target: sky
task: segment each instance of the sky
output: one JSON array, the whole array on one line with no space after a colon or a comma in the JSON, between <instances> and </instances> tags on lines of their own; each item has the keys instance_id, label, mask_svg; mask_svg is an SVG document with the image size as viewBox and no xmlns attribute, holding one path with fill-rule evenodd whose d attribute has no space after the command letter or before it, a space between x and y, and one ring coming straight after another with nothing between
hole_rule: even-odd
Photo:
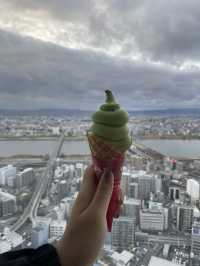
<instances>
[{"instance_id":1,"label":"sky","mask_svg":"<svg viewBox=\"0 0 200 266\"><path fill-rule=\"evenodd\" d=\"M104 100L104 90L111 88L119 102L128 110L140 110L178 108L198 108L200 100L200 0L77 0L0 0L0 109L35 109L58 108L92 110L97 108Z\"/></svg>"}]
</instances>

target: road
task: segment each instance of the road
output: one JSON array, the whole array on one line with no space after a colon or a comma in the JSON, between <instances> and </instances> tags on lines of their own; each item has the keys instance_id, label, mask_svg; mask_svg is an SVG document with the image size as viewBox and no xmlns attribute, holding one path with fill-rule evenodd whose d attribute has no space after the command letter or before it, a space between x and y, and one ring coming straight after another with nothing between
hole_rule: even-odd
<instances>
[{"instance_id":1,"label":"road","mask_svg":"<svg viewBox=\"0 0 200 266\"><path fill-rule=\"evenodd\" d=\"M146 241L154 243L167 244L178 246L191 246L191 236L189 235L179 235L165 234L157 235L147 234L146 237ZM139 242L140 240L140 233L142 232L136 232L136 236L138 239Z\"/></svg>"},{"instance_id":2,"label":"road","mask_svg":"<svg viewBox=\"0 0 200 266\"><path fill-rule=\"evenodd\" d=\"M142 265L146 266L148 265L150 260L152 256L158 256L160 253L163 247L163 246L157 243L158 244L154 244L156 245L152 247L148 249L148 250L144 257L142 257L140 261L136 263L136 265L134 266L142 266Z\"/></svg>"},{"instance_id":3,"label":"road","mask_svg":"<svg viewBox=\"0 0 200 266\"><path fill-rule=\"evenodd\" d=\"M191 236L175 236L167 235L169 236L157 235L159 236L150 235L148 239L149 242L154 242L162 244L167 244L179 246L191 246Z\"/></svg>"},{"instance_id":4,"label":"road","mask_svg":"<svg viewBox=\"0 0 200 266\"><path fill-rule=\"evenodd\" d=\"M31 199L28 204L22 215L19 219L10 229L10 230L15 231L17 231L29 218L33 223L36 216L37 216L37 212L42 195L44 194L47 188L50 181L52 180L53 176L53 168L55 160L58 156L61 150L64 140L64 133L62 133L55 149L51 155L48 162L47 161L47 166L41 178L39 179L34 192Z\"/></svg>"}]
</instances>

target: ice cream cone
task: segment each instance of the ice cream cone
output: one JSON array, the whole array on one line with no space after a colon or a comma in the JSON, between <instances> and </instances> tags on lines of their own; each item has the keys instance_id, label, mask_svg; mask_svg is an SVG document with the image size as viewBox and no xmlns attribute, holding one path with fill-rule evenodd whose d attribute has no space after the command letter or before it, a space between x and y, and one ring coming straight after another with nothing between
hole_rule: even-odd
<instances>
[{"instance_id":1,"label":"ice cream cone","mask_svg":"<svg viewBox=\"0 0 200 266\"><path fill-rule=\"evenodd\" d=\"M108 230L110 233L112 226L113 218L119 216L120 212L120 207L123 201L123 194L120 187L120 182L122 173L122 169L124 161L124 153L116 150L116 148L109 144L104 142L101 138L98 137L93 135L88 132L87 136L91 151L93 164L96 176L95 179L95 185L97 186L104 169L107 168L111 169L112 172L114 176L114 186L113 191L109 205L107 213L107 224Z\"/></svg>"},{"instance_id":2,"label":"ice cream cone","mask_svg":"<svg viewBox=\"0 0 200 266\"><path fill-rule=\"evenodd\" d=\"M107 212L107 219L108 231L111 231L113 218L118 217L120 213L120 209L123 199L122 191L120 187L120 183L122 172L123 162L124 164L125 153L131 145L132 141L127 124L129 119L128 117L128 113L122 109L116 101L114 96L110 90L106 90L106 100L104 104L92 115L92 119L93 123L87 135L91 151L93 163L96 175L95 180L96 186L97 186L104 169L107 168L111 169L114 176L114 186L113 191Z\"/></svg>"}]
</instances>

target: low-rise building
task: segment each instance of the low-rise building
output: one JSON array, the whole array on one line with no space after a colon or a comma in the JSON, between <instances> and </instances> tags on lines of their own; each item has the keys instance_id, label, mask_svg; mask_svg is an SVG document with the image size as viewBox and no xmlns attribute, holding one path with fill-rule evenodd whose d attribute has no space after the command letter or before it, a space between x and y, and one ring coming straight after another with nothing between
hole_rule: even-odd
<instances>
[{"instance_id":1,"label":"low-rise building","mask_svg":"<svg viewBox=\"0 0 200 266\"><path fill-rule=\"evenodd\" d=\"M149 266L162 266L160 265L165 266L177 266L177 264L178 263L175 263L171 261L164 259L153 256L152 256L148 265ZM182 264L178 264L178 265L182 266L180 265L184 265Z\"/></svg>"},{"instance_id":2,"label":"low-rise building","mask_svg":"<svg viewBox=\"0 0 200 266\"><path fill-rule=\"evenodd\" d=\"M113 250L120 252L124 250L128 250L129 251L134 247L135 237L135 220L136 219L122 216L117 219L113 219L113 223L111 235L111 245Z\"/></svg>"},{"instance_id":3,"label":"low-rise building","mask_svg":"<svg viewBox=\"0 0 200 266\"><path fill-rule=\"evenodd\" d=\"M17 208L16 203L16 197L14 195L1 191L0 192L0 217L7 217L5 216L11 215L15 213Z\"/></svg>"},{"instance_id":4,"label":"low-rise building","mask_svg":"<svg viewBox=\"0 0 200 266\"><path fill-rule=\"evenodd\" d=\"M162 231L167 230L168 226L168 210L167 208L163 208L161 203L153 202L149 202L149 209L144 209L140 210L140 226L141 230L146 231Z\"/></svg>"},{"instance_id":5,"label":"low-rise building","mask_svg":"<svg viewBox=\"0 0 200 266\"><path fill-rule=\"evenodd\" d=\"M114 265L119 266L130 266L132 262L133 258L134 257L132 253L127 251L128 250L125 250L120 253L116 252L113 253L110 257Z\"/></svg>"},{"instance_id":6,"label":"low-rise building","mask_svg":"<svg viewBox=\"0 0 200 266\"><path fill-rule=\"evenodd\" d=\"M56 237L57 238L61 238L63 236L66 226L66 221L64 220L52 220L50 224L50 238Z\"/></svg>"}]
</instances>

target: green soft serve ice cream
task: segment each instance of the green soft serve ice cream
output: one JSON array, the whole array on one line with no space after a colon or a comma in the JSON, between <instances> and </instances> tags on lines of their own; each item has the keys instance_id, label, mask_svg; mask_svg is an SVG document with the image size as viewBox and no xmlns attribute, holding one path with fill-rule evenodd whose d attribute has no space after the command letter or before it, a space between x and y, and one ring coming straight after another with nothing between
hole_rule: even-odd
<instances>
[{"instance_id":1,"label":"green soft serve ice cream","mask_svg":"<svg viewBox=\"0 0 200 266\"><path fill-rule=\"evenodd\" d=\"M93 124L91 128L92 134L102 138L104 141L110 144L115 147L118 151L125 152L131 145L131 140L127 124L128 122L128 113L122 109L121 109L120 105L116 102L114 97L111 91L109 90L105 90L106 96L106 102L102 105L100 107L98 111L93 114L92 118Z\"/></svg>"}]
</instances>

